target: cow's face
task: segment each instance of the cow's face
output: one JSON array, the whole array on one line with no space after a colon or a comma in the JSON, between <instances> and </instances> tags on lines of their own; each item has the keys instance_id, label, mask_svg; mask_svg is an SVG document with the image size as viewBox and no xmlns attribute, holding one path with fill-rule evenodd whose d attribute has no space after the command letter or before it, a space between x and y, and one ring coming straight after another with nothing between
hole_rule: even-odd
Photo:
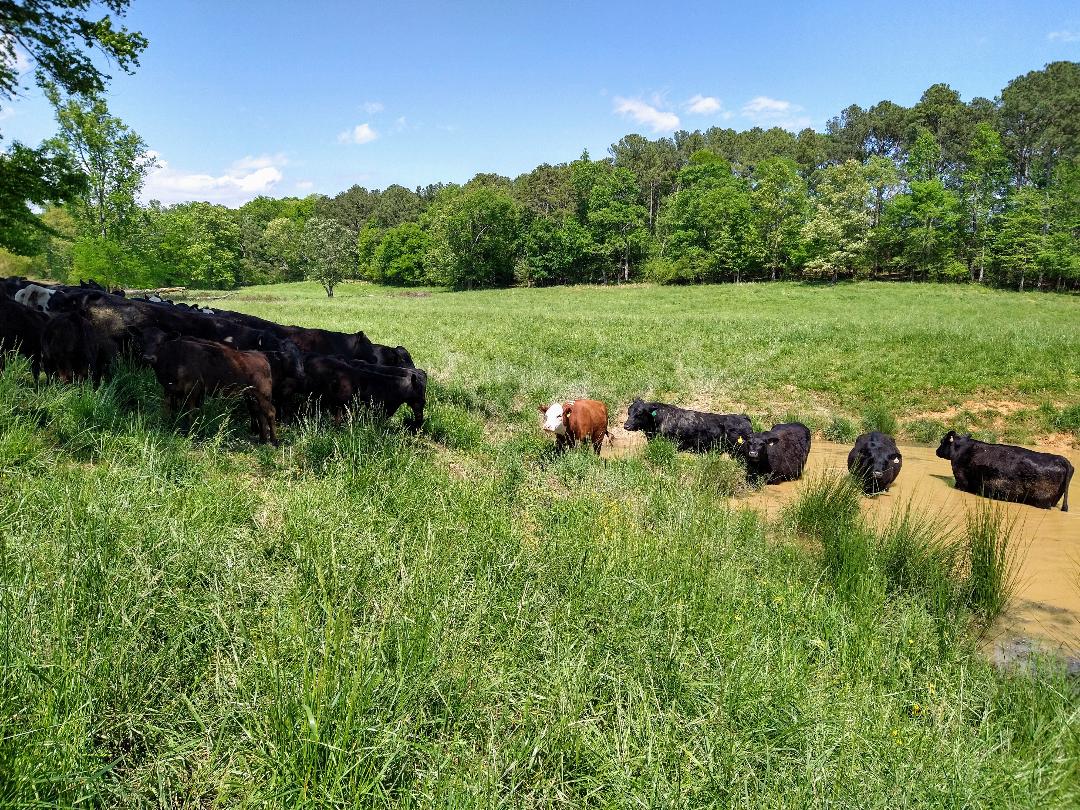
<instances>
[{"instance_id":1,"label":"cow's face","mask_svg":"<svg viewBox=\"0 0 1080 810\"><path fill-rule=\"evenodd\" d=\"M755 459L767 455L767 448L778 443L778 437L769 433L760 433L758 434L751 434L749 438L745 440L747 448L746 452L749 457Z\"/></svg>"},{"instance_id":2,"label":"cow's face","mask_svg":"<svg viewBox=\"0 0 1080 810\"><path fill-rule=\"evenodd\" d=\"M565 423L567 414L562 403L556 402L550 405L540 406L538 409L541 415L541 427L545 431L561 435L566 433L566 425Z\"/></svg>"},{"instance_id":3,"label":"cow's face","mask_svg":"<svg viewBox=\"0 0 1080 810\"><path fill-rule=\"evenodd\" d=\"M650 410L649 406L640 399L636 399L630 406L628 410L628 418L624 425L624 429L631 431L649 431L654 430L655 422L655 410Z\"/></svg>"},{"instance_id":4,"label":"cow's face","mask_svg":"<svg viewBox=\"0 0 1080 810\"><path fill-rule=\"evenodd\" d=\"M885 477L889 470L899 466L903 460L899 453L894 453L884 454L880 453L873 456L871 472L872 477L879 479Z\"/></svg>"},{"instance_id":5,"label":"cow's face","mask_svg":"<svg viewBox=\"0 0 1080 810\"><path fill-rule=\"evenodd\" d=\"M957 435L954 431L950 430L942 439L941 443L935 454L940 458L951 460L953 453L954 446Z\"/></svg>"}]
</instances>

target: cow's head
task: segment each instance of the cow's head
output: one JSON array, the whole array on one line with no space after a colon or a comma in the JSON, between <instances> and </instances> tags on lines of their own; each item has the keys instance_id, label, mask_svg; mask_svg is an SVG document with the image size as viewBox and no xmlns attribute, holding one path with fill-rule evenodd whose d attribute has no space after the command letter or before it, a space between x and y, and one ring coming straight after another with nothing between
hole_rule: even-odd
<instances>
[{"instance_id":1,"label":"cow's head","mask_svg":"<svg viewBox=\"0 0 1080 810\"><path fill-rule=\"evenodd\" d=\"M951 430L944 435L938 448L935 454L940 458L950 460L952 459L955 443L957 438L961 438L955 431Z\"/></svg>"},{"instance_id":2,"label":"cow's head","mask_svg":"<svg viewBox=\"0 0 1080 810\"><path fill-rule=\"evenodd\" d=\"M157 361L160 348L169 338L169 335L161 329L154 327L148 327L137 331L136 329L135 334L140 346L142 360L150 365L154 365Z\"/></svg>"},{"instance_id":3,"label":"cow's head","mask_svg":"<svg viewBox=\"0 0 1080 810\"><path fill-rule=\"evenodd\" d=\"M767 456L767 448L771 446L776 445L779 441L779 437L770 431L750 434L744 441L746 448L746 454L749 458L756 459L763 456Z\"/></svg>"},{"instance_id":4,"label":"cow's head","mask_svg":"<svg viewBox=\"0 0 1080 810\"><path fill-rule=\"evenodd\" d=\"M871 474L873 478L879 479L885 477L889 470L902 464L902 456L897 452L892 453L877 453L873 455L871 467Z\"/></svg>"},{"instance_id":5,"label":"cow's head","mask_svg":"<svg viewBox=\"0 0 1080 810\"><path fill-rule=\"evenodd\" d=\"M628 418L624 424L624 429L631 431L642 431L651 432L655 431L655 423L656 411L654 407L639 398L633 401L628 410Z\"/></svg>"},{"instance_id":6,"label":"cow's head","mask_svg":"<svg viewBox=\"0 0 1080 810\"><path fill-rule=\"evenodd\" d=\"M549 405L544 405L538 406L538 410L541 416L541 427L544 431L561 435L566 433L566 419L569 415L572 404L568 403L564 404L559 402L555 402Z\"/></svg>"}]
</instances>

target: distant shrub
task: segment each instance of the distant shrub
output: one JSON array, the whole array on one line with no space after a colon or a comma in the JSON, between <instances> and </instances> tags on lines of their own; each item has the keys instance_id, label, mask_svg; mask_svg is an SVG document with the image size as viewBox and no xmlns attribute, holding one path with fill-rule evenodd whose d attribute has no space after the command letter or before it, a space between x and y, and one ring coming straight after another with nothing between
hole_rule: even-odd
<instances>
[{"instance_id":1,"label":"distant shrub","mask_svg":"<svg viewBox=\"0 0 1080 810\"><path fill-rule=\"evenodd\" d=\"M864 432L877 431L894 436L897 428L897 422L895 417L882 403L874 403L862 411L862 428Z\"/></svg>"},{"instance_id":2,"label":"distant shrub","mask_svg":"<svg viewBox=\"0 0 1080 810\"><path fill-rule=\"evenodd\" d=\"M931 444L938 443L948 430L945 424L937 420L925 419L915 419L905 423L903 429L905 434L913 440L922 443Z\"/></svg>"},{"instance_id":3,"label":"distant shrub","mask_svg":"<svg viewBox=\"0 0 1080 810\"><path fill-rule=\"evenodd\" d=\"M825 438L831 441L838 442L853 442L860 433L854 423L849 419L843 416L833 415L832 419L824 429L823 433Z\"/></svg>"}]
</instances>

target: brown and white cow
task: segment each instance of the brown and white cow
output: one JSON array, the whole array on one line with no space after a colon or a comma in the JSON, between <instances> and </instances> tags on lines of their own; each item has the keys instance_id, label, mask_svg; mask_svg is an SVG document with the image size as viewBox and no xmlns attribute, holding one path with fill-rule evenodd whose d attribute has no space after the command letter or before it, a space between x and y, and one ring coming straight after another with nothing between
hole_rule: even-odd
<instances>
[{"instance_id":1,"label":"brown and white cow","mask_svg":"<svg viewBox=\"0 0 1080 810\"><path fill-rule=\"evenodd\" d=\"M541 426L545 432L553 433L556 437L556 450L564 450L586 440L591 441L595 452L599 455L604 437L611 435L608 431L608 413L606 405L602 401L587 399L580 399L539 406L538 410L542 417Z\"/></svg>"}]
</instances>

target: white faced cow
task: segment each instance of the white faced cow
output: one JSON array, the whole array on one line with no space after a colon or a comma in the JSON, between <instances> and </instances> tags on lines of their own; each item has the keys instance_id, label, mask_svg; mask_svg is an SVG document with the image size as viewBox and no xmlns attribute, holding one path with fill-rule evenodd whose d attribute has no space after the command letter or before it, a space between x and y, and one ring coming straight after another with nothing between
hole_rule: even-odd
<instances>
[{"instance_id":1,"label":"white faced cow","mask_svg":"<svg viewBox=\"0 0 1080 810\"><path fill-rule=\"evenodd\" d=\"M14 294L14 300L18 303L30 309L41 312L47 312L50 298L54 295L55 290L44 287L34 284L30 284Z\"/></svg>"}]
</instances>

